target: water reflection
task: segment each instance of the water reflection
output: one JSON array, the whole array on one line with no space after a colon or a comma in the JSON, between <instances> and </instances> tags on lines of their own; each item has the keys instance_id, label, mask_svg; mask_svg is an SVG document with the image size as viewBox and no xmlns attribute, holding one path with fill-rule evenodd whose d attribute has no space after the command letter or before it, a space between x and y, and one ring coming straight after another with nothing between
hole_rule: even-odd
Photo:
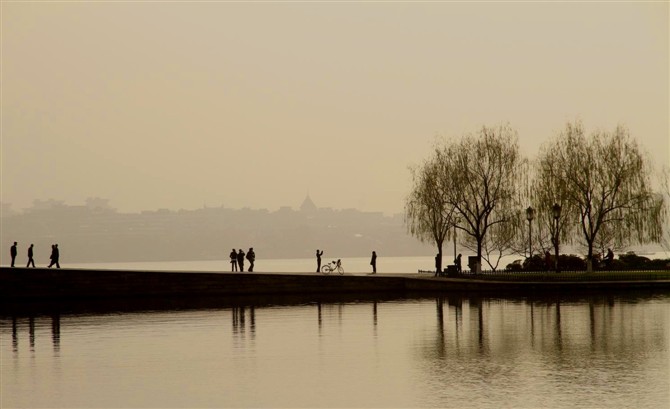
<instances>
[{"instance_id":1,"label":"water reflection","mask_svg":"<svg viewBox=\"0 0 670 409\"><path fill-rule=\"evenodd\" d=\"M12 316L11 319L11 324L12 350L14 354L18 355L20 350L20 340L21 326L25 325L26 317ZM49 318L51 322L51 336L52 346L55 353L60 352L60 315L56 313ZM41 319L40 317L30 316L27 319L27 330L29 351L34 355L36 348L36 320Z\"/></svg>"},{"instance_id":2,"label":"water reflection","mask_svg":"<svg viewBox=\"0 0 670 409\"><path fill-rule=\"evenodd\" d=\"M443 356L444 350L459 351L459 340L466 338L476 340L477 354L486 354L503 345L516 345L520 350L529 346L533 349L537 345L541 351L553 350L558 354L565 350L573 350L577 346L588 345L590 350L610 351L615 348L625 350L634 355L641 345L636 335L639 326L650 325L650 318L634 307L637 303L652 300L666 300L670 297L662 295L647 299L630 297L597 296L575 299L557 297L526 299L500 299L484 298L475 295L470 297L450 296L439 296L435 298L437 323L436 328L436 356ZM650 340L660 346L665 342L663 335L668 324L659 319L669 317L665 314L653 323L659 327L655 337ZM463 302L469 306L467 325L463 325Z\"/></svg>"},{"instance_id":3,"label":"water reflection","mask_svg":"<svg viewBox=\"0 0 670 409\"><path fill-rule=\"evenodd\" d=\"M52 342L54 350L57 354L60 350L60 314L52 314L51 318L52 322L51 330L52 336Z\"/></svg>"},{"instance_id":4,"label":"water reflection","mask_svg":"<svg viewBox=\"0 0 670 409\"><path fill-rule=\"evenodd\" d=\"M239 307L232 307L232 326L233 334L241 336L243 339L245 335L247 327L247 317L249 322L249 330L252 340L255 335L256 328L255 311L255 306L241 306Z\"/></svg>"},{"instance_id":5,"label":"water reflection","mask_svg":"<svg viewBox=\"0 0 670 409\"><path fill-rule=\"evenodd\" d=\"M578 296L488 297L476 294L435 294L413 297L368 295L187 300L139 300L135 302L17 306L0 311L0 335L12 337L1 352L15 356L1 372L13 398L7 405L19 407L60 406L142 406L139 401L116 402L131 380L113 382L134 376L143 383L149 373L161 380L143 385L143 390L158 392L145 398L159 406L168 406L176 399L211 398L210 406L357 407L499 407L503 401L508 407L601 407L650 406L668 403L667 382L669 294L637 293L633 294L599 294ZM88 400L68 401L68 397L83 393L77 383L59 375L79 371L84 374L75 380L87 383L90 391L110 388L108 402L91 392ZM178 385L186 376L199 394L182 398L161 385ZM40 384L45 401L19 394L33 384ZM45 351L55 359L44 359ZM651 404L636 404L641 399Z\"/></svg>"},{"instance_id":6,"label":"water reflection","mask_svg":"<svg viewBox=\"0 0 670 409\"><path fill-rule=\"evenodd\" d=\"M377 301L373 301L373 308L372 312L373 316L373 324L376 329L377 323Z\"/></svg>"},{"instance_id":7,"label":"water reflection","mask_svg":"<svg viewBox=\"0 0 670 409\"><path fill-rule=\"evenodd\" d=\"M34 317L30 317L29 320L29 334L30 348L31 352L34 352L35 346L35 322Z\"/></svg>"},{"instance_id":8,"label":"water reflection","mask_svg":"<svg viewBox=\"0 0 670 409\"><path fill-rule=\"evenodd\" d=\"M536 341L551 339L555 349L560 350L575 340L571 335L576 325L585 324L588 329L589 346L593 349L599 346L615 332L634 338L631 332L636 321L628 319L636 313L633 306L640 302L652 300L667 300L670 296L663 294L643 294L637 295L614 296L610 295L597 295L578 298L557 297L527 298L490 298L477 295L441 294L430 297L413 298L408 300L433 300L436 312L438 340L451 342L447 334L452 334L454 342L466 336L475 336L477 346L480 352L486 352L493 337L526 337L533 346ZM331 299L310 302L300 301L294 304L290 298L267 303L246 299L241 302L235 299L217 300L216 304L208 304L204 307L197 303L192 309L209 308L216 310L231 310L232 332L236 334L256 333L256 310L267 306L286 305L313 305L317 316L317 328L324 326L324 312L329 311L329 319L336 318L336 325L342 325L346 310L352 306L369 303L371 323L376 328L379 324L379 310L384 308L387 302L394 304L407 298L376 298L355 297L339 302L336 296ZM61 335L61 315L80 314L59 308L55 310L38 312L20 309L14 312L0 311L0 317L11 318L12 350L18 350L21 321L27 320L29 346L32 351L36 346L36 317L47 315L51 324L51 340L55 351L60 349ZM146 300L138 303L137 310L151 312L160 308L146 308ZM178 311L190 309L183 305L175 307L171 304L165 309ZM101 313L116 312L109 304L105 304ZM122 303L127 311L134 311L131 303ZM96 308L87 308L91 314L96 314ZM467 321L463 320L467 310ZM527 315L526 319L518 319Z\"/></svg>"},{"instance_id":9,"label":"water reflection","mask_svg":"<svg viewBox=\"0 0 670 409\"><path fill-rule=\"evenodd\" d=\"M17 319L16 317L12 317L12 348L14 353L18 353L18 330Z\"/></svg>"},{"instance_id":10,"label":"water reflection","mask_svg":"<svg viewBox=\"0 0 670 409\"><path fill-rule=\"evenodd\" d=\"M475 339L479 354L489 352L492 341L501 339L507 342L510 337L517 343L525 339L534 348L539 340L539 348L547 348L546 341L551 340L552 348L559 352L582 338L575 339L577 327L584 324L587 329L590 350L613 346L609 340L616 333L622 341L635 338L634 333L636 322L632 317L635 313L634 305L640 302L657 299L666 300L670 297L664 294L643 293L636 295L598 295L573 298L555 296L530 298L490 298L479 295L440 294L429 297L414 298L414 300L433 300L436 307L436 322L437 343L443 346L447 344L458 349L459 341L465 338ZM371 299L359 296L338 303L337 295L330 299L307 302L303 300L294 303L292 298L282 299L278 298L269 303L251 299L238 300L234 299L217 300L215 304L196 304L192 309L209 308L231 311L232 334L244 335L248 332L252 337L256 332L256 310L267 306L284 305L313 305L317 316L317 329L321 330L324 324L324 312L329 311L328 320L335 318L335 324L341 327L347 307L369 303L371 323L375 331L379 324L379 310L384 309L387 302L396 303L406 298L392 298L384 300L373 295ZM18 354L21 322L27 319L27 330L30 350L34 351L36 347L36 317L48 315L51 325L51 341L56 352L60 349L61 337L61 314L70 315L72 311L61 312L62 308L54 310L37 312L20 308L15 312L0 311L0 317L11 318L12 350ZM94 315L98 306L105 312L114 311L113 304L96 305L86 304ZM154 303L149 309L144 299L137 306L138 310L149 312L159 310ZM189 309L186 304L176 306L172 303L165 309L179 311ZM133 311L131 303L126 302L122 305L129 311Z\"/></svg>"},{"instance_id":11,"label":"water reflection","mask_svg":"<svg viewBox=\"0 0 670 409\"><path fill-rule=\"evenodd\" d=\"M437 319L435 338L427 341L419 356L426 374L426 389L440 400L454 399L453 385L466 385L482 393L477 385L489 384L492 390L517 392L504 397L510 407L567 407L575 403L589 407L608 407L617 401L605 395L628 393L639 396L653 407L661 407L670 403L668 389L657 378L668 379L668 295L651 298L602 295L581 298L553 297L525 299L495 299L476 297L436 297ZM556 391L556 385L567 385L566 391ZM616 407L626 407L626 403L615 403ZM659 364L658 359L665 360L665 364ZM589 397L579 395L588 392ZM473 402L479 398L473 395Z\"/></svg>"}]
</instances>

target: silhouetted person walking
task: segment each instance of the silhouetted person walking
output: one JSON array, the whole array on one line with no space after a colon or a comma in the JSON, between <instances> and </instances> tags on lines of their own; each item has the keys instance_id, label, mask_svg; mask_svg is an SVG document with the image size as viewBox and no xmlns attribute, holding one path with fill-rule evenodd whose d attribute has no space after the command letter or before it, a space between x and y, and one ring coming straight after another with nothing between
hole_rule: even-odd
<instances>
[{"instance_id":1,"label":"silhouetted person walking","mask_svg":"<svg viewBox=\"0 0 670 409\"><path fill-rule=\"evenodd\" d=\"M48 267L51 268L54 264L58 268L60 268L59 261L59 253L58 244L54 244L53 246L52 244L51 262Z\"/></svg>"},{"instance_id":2,"label":"silhouetted person walking","mask_svg":"<svg viewBox=\"0 0 670 409\"><path fill-rule=\"evenodd\" d=\"M317 249L316 252L317 264L317 268L316 273L320 272L321 266L321 256L323 255L323 251L319 251L319 249Z\"/></svg>"},{"instance_id":3,"label":"silhouetted person walking","mask_svg":"<svg viewBox=\"0 0 670 409\"><path fill-rule=\"evenodd\" d=\"M249 248L249 250L246 256L247 260L251 263L250 264L248 271L250 272L253 272L254 265L255 259L255 253L253 249L254 248Z\"/></svg>"},{"instance_id":4,"label":"silhouetted person walking","mask_svg":"<svg viewBox=\"0 0 670 409\"><path fill-rule=\"evenodd\" d=\"M377 256L375 251L372 251L372 253L370 265L372 265L373 270L372 274L376 274L376 262Z\"/></svg>"},{"instance_id":5,"label":"silhouetted person walking","mask_svg":"<svg viewBox=\"0 0 670 409\"><path fill-rule=\"evenodd\" d=\"M244 262L245 254L242 249L239 249L239 251L237 255L237 259L239 270L240 272L244 272Z\"/></svg>"},{"instance_id":6,"label":"silhouetted person walking","mask_svg":"<svg viewBox=\"0 0 670 409\"><path fill-rule=\"evenodd\" d=\"M231 265L231 271L237 271L237 254L234 248L232 250L229 256Z\"/></svg>"},{"instance_id":7,"label":"silhouetted person walking","mask_svg":"<svg viewBox=\"0 0 670 409\"><path fill-rule=\"evenodd\" d=\"M456 272L460 274L462 270L461 254L459 253L455 259L454 262L456 268Z\"/></svg>"},{"instance_id":8,"label":"silhouetted person walking","mask_svg":"<svg viewBox=\"0 0 670 409\"><path fill-rule=\"evenodd\" d=\"M14 242L10 249L11 261L11 267L15 267L15 261L17 254L17 242Z\"/></svg>"},{"instance_id":9,"label":"silhouetted person walking","mask_svg":"<svg viewBox=\"0 0 670 409\"><path fill-rule=\"evenodd\" d=\"M26 266L26 267L30 267L31 263L32 265L32 267L35 268L35 265L33 257L34 255L33 250L34 244L31 244L29 248L28 249L28 254L27 252L28 258L28 262Z\"/></svg>"}]
</instances>

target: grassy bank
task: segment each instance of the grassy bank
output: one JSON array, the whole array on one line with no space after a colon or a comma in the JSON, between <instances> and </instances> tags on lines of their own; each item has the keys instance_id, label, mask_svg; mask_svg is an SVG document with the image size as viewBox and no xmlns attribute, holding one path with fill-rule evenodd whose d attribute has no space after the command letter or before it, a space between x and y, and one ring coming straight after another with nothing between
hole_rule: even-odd
<instances>
[{"instance_id":1,"label":"grassy bank","mask_svg":"<svg viewBox=\"0 0 670 409\"><path fill-rule=\"evenodd\" d=\"M489 271L478 274L470 274L466 273L454 276L456 278L485 280L504 281L542 281L549 282L572 281L597 282L608 281L663 280L670 280L670 270L653 270L649 271L597 271L593 272L579 271L567 271L558 273L554 271L530 272L506 271L491 272Z\"/></svg>"}]
</instances>

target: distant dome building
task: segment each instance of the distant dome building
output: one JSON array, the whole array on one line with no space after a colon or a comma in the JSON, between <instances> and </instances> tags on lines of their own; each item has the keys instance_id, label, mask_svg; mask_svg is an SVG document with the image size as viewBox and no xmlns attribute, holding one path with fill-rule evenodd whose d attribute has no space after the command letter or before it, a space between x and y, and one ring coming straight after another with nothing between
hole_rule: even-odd
<instances>
[{"instance_id":1,"label":"distant dome building","mask_svg":"<svg viewBox=\"0 0 670 409\"><path fill-rule=\"evenodd\" d=\"M312 200L309 195L307 195L300 207L301 212L314 212L318 211L316 206Z\"/></svg>"}]
</instances>

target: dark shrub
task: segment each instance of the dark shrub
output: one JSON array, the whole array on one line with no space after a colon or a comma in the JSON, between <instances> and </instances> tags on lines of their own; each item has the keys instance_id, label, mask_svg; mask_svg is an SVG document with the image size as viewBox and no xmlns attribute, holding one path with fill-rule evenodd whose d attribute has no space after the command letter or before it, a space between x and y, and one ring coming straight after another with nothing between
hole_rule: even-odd
<instances>
[{"instance_id":1,"label":"dark shrub","mask_svg":"<svg viewBox=\"0 0 670 409\"><path fill-rule=\"evenodd\" d=\"M569 255L561 254L559 257L559 266L560 270L565 271L582 271L586 270L586 261L582 257L575 255Z\"/></svg>"},{"instance_id":2,"label":"dark shrub","mask_svg":"<svg viewBox=\"0 0 670 409\"><path fill-rule=\"evenodd\" d=\"M650 259L646 257L636 255L634 252L629 252L619 256L618 261L620 261L622 265L621 267L625 269L643 269L647 268L650 261Z\"/></svg>"},{"instance_id":3,"label":"dark shrub","mask_svg":"<svg viewBox=\"0 0 670 409\"><path fill-rule=\"evenodd\" d=\"M670 270L670 259L652 259L646 264L646 268L652 270Z\"/></svg>"},{"instance_id":4,"label":"dark shrub","mask_svg":"<svg viewBox=\"0 0 670 409\"><path fill-rule=\"evenodd\" d=\"M596 269L601 270L617 270L615 271L627 270L631 268L627 266L627 264L620 260L614 259L611 263L609 267L607 267L601 263L601 265Z\"/></svg>"},{"instance_id":5,"label":"dark shrub","mask_svg":"<svg viewBox=\"0 0 670 409\"><path fill-rule=\"evenodd\" d=\"M530 258L527 258L523 261L522 268L525 271L543 271L547 270L546 264L543 256L539 255L535 255Z\"/></svg>"},{"instance_id":6,"label":"dark shrub","mask_svg":"<svg viewBox=\"0 0 670 409\"><path fill-rule=\"evenodd\" d=\"M521 263L520 260L515 260L514 262L507 264L506 268L504 269L507 271L516 271L514 272L522 271L523 268Z\"/></svg>"},{"instance_id":7,"label":"dark shrub","mask_svg":"<svg viewBox=\"0 0 670 409\"><path fill-rule=\"evenodd\" d=\"M625 270L670 270L670 259L650 259L646 257L637 255L633 252L628 252L621 255L611 263L610 267L605 267L602 263L593 265L595 269L604 270L616 270L620 271Z\"/></svg>"}]
</instances>

